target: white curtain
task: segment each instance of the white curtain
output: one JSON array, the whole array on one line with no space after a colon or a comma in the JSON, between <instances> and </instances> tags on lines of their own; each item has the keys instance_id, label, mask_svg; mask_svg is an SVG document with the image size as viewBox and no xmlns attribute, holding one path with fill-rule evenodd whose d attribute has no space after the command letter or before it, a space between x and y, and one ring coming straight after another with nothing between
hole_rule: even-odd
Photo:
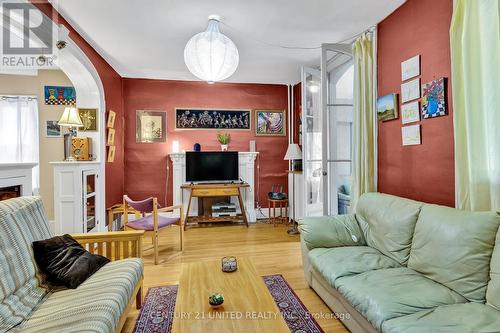
<instances>
[{"instance_id":1,"label":"white curtain","mask_svg":"<svg viewBox=\"0 0 500 333\"><path fill-rule=\"evenodd\" d=\"M375 82L374 73L374 57L373 42L368 34L364 34L356 40L353 46L354 72L354 102L352 142L353 146L352 153L353 168L352 173L351 210L354 211L359 197L364 193L368 192L372 192L376 190L376 180L375 167L376 163L375 150L376 145L375 126L375 99L374 86Z\"/></svg>"},{"instance_id":2,"label":"white curtain","mask_svg":"<svg viewBox=\"0 0 500 333\"><path fill-rule=\"evenodd\" d=\"M0 97L0 163L30 162L39 163L39 134L38 107L36 98L20 96L18 97ZM39 186L39 168L38 166L33 169L33 190L34 194L38 194Z\"/></svg>"},{"instance_id":3,"label":"white curtain","mask_svg":"<svg viewBox=\"0 0 500 333\"><path fill-rule=\"evenodd\" d=\"M454 9L450 33L451 51L455 149L456 203L457 208L469 210L493 210L500 211L500 7L499 0L458 0Z\"/></svg>"}]
</instances>

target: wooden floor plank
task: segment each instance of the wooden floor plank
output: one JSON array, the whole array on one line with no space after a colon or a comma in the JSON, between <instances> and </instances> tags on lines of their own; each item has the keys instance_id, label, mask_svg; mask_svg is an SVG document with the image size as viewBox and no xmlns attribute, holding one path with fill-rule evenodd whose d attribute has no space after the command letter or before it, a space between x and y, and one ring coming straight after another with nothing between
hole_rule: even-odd
<instances>
[{"instance_id":1,"label":"wooden floor plank","mask_svg":"<svg viewBox=\"0 0 500 333\"><path fill-rule=\"evenodd\" d=\"M215 225L211 227L191 228L184 232L184 251L180 254L178 244L178 232L177 227L173 227L162 235L159 242L160 246L159 264L154 266L152 251L145 251L144 255L145 269L144 279L145 293L149 287L178 284L180 276L182 263L212 260L219 260L224 256L232 255L238 257L251 257L260 275L282 274L286 280L312 314L331 314L330 310L313 290L309 288L303 274L299 240L299 236L291 236L286 233L286 227L282 225L276 226L258 223L248 227L239 225L231 226L225 226ZM317 318L318 322L325 332L340 333L348 332L340 321L333 319ZM129 315L122 332L128 333L132 332L139 313L135 308ZM152 240L144 239L145 245L149 245Z\"/></svg>"}]
</instances>

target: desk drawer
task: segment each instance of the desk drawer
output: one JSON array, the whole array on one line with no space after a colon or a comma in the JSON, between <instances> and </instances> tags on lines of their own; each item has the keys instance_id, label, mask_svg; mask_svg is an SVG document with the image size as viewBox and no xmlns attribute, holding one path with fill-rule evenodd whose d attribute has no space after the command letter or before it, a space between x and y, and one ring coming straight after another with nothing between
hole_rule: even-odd
<instances>
[{"instance_id":1,"label":"desk drawer","mask_svg":"<svg viewBox=\"0 0 500 333\"><path fill-rule=\"evenodd\" d=\"M207 188L208 189L203 189L197 188L199 189L193 189L192 192L192 196L197 197L201 197L222 196L235 196L239 195L238 188L217 188L213 189Z\"/></svg>"}]
</instances>

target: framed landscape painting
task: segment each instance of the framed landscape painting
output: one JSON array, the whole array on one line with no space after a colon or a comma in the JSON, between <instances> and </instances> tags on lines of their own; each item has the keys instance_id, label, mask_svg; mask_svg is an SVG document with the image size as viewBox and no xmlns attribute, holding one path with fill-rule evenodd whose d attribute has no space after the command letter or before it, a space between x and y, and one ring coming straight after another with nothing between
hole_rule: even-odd
<instances>
[{"instance_id":1,"label":"framed landscape painting","mask_svg":"<svg viewBox=\"0 0 500 333\"><path fill-rule=\"evenodd\" d=\"M166 142L166 112L162 111L153 111L137 110L136 113L136 142L141 143L145 143Z\"/></svg>"},{"instance_id":2,"label":"framed landscape painting","mask_svg":"<svg viewBox=\"0 0 500 333\"><path fill-rule=\"evenodd\" d=\"M46 137L61 137L62 135L61 128L58 124L58 121L56 120L47 120L46 123Z\"/></svg>"},{"instance_id":3,"label":"framed landscape painting","mask_svg":"<svg viewBox=\"0 0 500 333\"><path fill-rule=\"evenodd\" d=\"M286 136L286 121L285 110L255 110L255 136Z\"/></svg>"},{"instance_id":4,"label":"framed landscape painting","mask_svg":"<svg viewBox=\"0 0 500 333\"><path fill-rule=\"evenodd\" d=\"M383 96L377 98L377 117L379 121L386 121L396 119L398 118L398 108L397 93L392 93L387 95Z\"/></svg>"}]
</instances>

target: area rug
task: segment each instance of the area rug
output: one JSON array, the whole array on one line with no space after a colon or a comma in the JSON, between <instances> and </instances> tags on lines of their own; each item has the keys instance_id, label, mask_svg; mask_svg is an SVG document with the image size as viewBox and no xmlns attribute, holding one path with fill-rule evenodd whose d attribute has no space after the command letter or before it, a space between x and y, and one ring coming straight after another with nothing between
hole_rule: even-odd
<instances>
[{"instance_id":1,"label":"area rug","mask_svg":"<svg viewBox=\"0 0 500 333\"><path fill-rule=\"evenodd\" d=\"M324 332L298 297L285 280L282 275L271 275L263 277L265 283L268 288L291 332L294 333L324 333ZM177 291L177 285L172 286L156 287L149 289L139 316L134 329L133 333L170 333L171 331L174 314Z\"/></svg>"}]
</instances>

